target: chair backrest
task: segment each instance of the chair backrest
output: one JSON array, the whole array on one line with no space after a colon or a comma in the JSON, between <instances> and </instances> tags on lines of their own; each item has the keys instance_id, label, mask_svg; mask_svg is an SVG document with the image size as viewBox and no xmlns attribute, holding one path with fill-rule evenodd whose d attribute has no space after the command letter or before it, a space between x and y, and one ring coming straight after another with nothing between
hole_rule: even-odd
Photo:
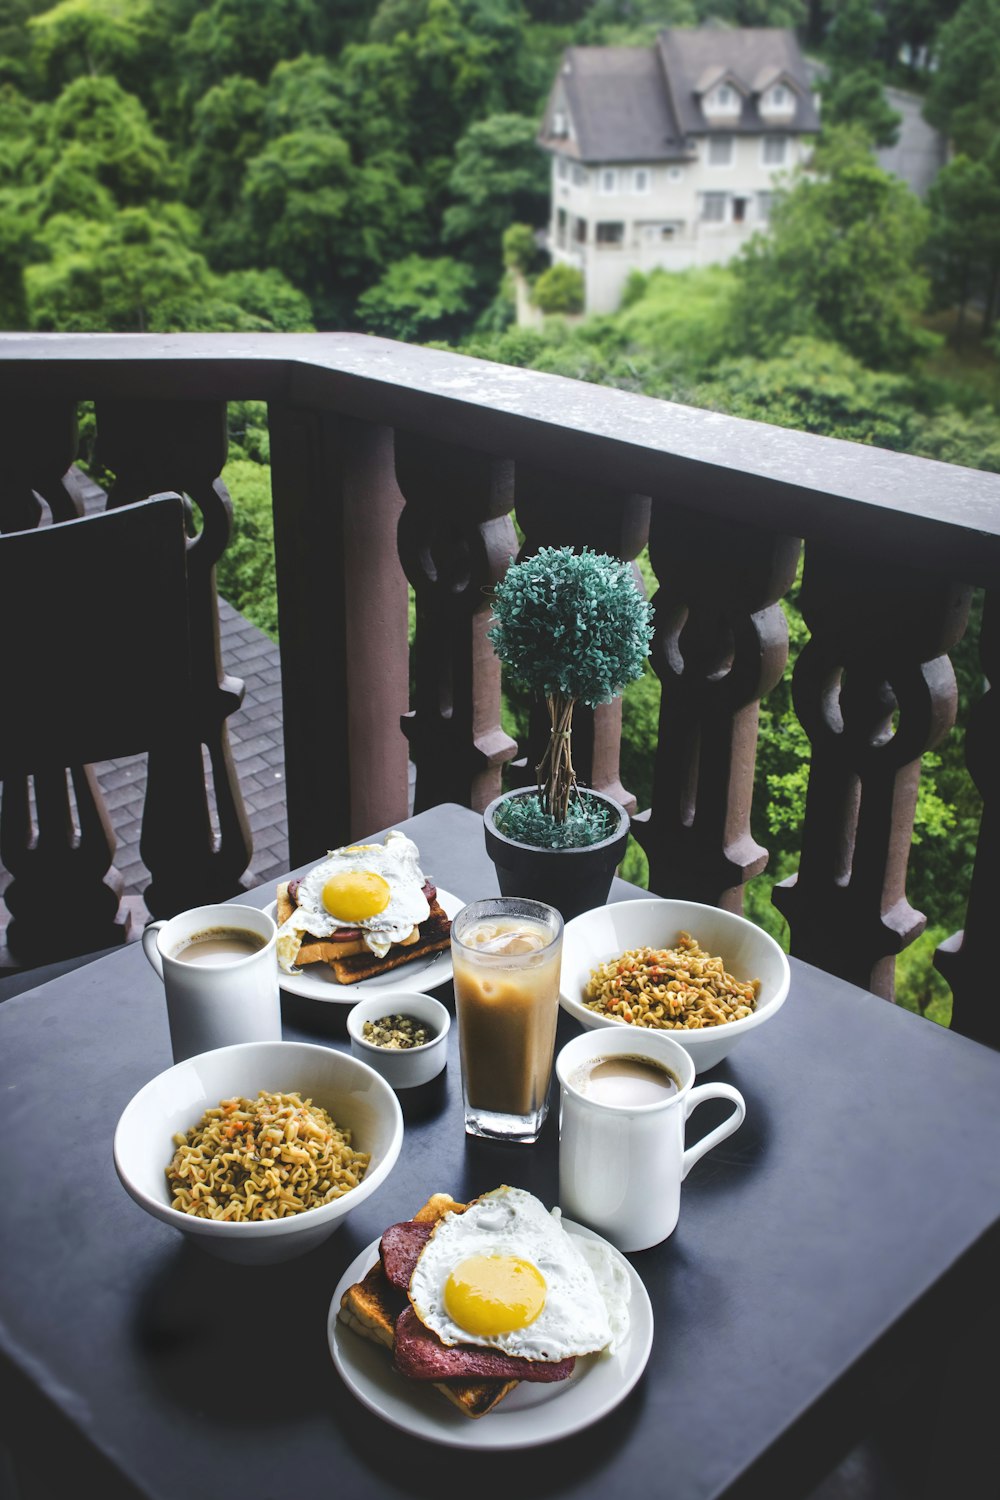
<instances>
[{"instance_id":1,"label":"chair backrest","mask_svg":"<svg viewBox=\"0 0 1000 1500\"><path fill-rule=\"evenodd\" d=\"M184 500L178 495L166 493L129 506L35 529L0 535L0 640L5 644L0 679L0 778L86 764L150 749L171 725L191 717L192 683Z\"/></svg>"},{"instance_id":2,"label":"chair backrest","mask_svg":"<svg viewBox=\"0 0 1000 1500\"><path fill-rule=\"evenodd\" d=\"M0 782L0 861L12 878L3 895L11 919L5 937L10 958L20 965L46 963L112 946L128 937L132 914L113 860L116 840L92 764L147 752L141 854L153 880L142 894L154 917L231 896L243 889L252 845L226 732L226 718L239 706L244 684L222 674L213 565L228 536L228 496L211 494L212 522L189 539L187 501L178 493L159 494L82 517L0 534ZM207 796L203 746L210 762L215 816ZM29 507L21 507L25 522L36 520Z\"/></svg>"}]
</instances>

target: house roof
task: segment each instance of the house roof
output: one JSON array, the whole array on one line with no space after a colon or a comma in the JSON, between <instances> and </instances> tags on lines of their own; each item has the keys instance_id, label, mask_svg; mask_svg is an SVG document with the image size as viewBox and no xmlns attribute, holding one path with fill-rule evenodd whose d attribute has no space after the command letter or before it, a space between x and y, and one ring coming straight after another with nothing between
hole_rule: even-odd
<instances>
[{"instance_id":1,"label":"house roof","mask_svg":"<svg viewBox=\"0 0 1000 1500\"><path fill-rule=\"evenodd\" d=\"M542 146L588 163L681 160L690 158L692 137L713 133L815 133L820 123L812 97L808 70L793 31L775 28L665 28L652 48L602 47L568 47L550 93L538 139ZM708 121L701 108L701 96L721 80L731 81L744 98L740 116ZM759 95L771 82L786 82L797 97L794 116L765 120L758 110ZM561 110L569 116L570 133L556 134L555 117Z\"/></svg>"},{"instance_id":2,"label":"house roof","mask_svg":"<svg viewBox=\"0 0 1000 1500\"><path fill-rule=\"evenodd\" d=\"M689 154L673 112L657 49L613 47L570 47L566 51L547 106L539 139L543 145L586 162L682 159ZM568 110L574 134L564 138L553 134L553 117L559 109Z\"/></svg>"},{"instance_id":3,"label":"house roof","mask_svg":"<svg viewBox=\"0 0 1000 1500\"><path fill-rule=\"evenodd\" d=\"M672 94L680 128L687 136L710 133L807 133L819 130L819 120L811 91L809 74L794 32L788 28L668 28L659 34L656 46ZM713 75L730 77L744 97L740 116L709 122L701 109L701 96L707 91L703 80ZM796 112L790 119L768 120L760 116L758 97L772 82L786 81L796 95Z\"/></svg>"}]
</instances>

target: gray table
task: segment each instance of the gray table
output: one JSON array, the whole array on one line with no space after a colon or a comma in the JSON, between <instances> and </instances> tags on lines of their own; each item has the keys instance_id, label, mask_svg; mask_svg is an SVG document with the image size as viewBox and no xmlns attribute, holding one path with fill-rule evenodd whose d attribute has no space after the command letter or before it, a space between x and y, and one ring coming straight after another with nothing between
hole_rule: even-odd
<instances>
[{"instance_id":1,"label":"gray table","mask_svg":"<svg viewBox=\"0 0 1000 1500\"><path fill-rule=\"evenodd\" d=\"M957 1429L971 1398L963 1380L970 1350L990 1342L1000 1207L1000 1056L795 961L787 1004L712 1074L740 1086L749 1104L746 1125L694 1169L685 1186L679 1228L664 1246L630 1257L652 1296L656 1333L647 1372L626 1402L582 1435L525 1453L478 1456L433 1447L381 1424L342 1387L326 1348L326 1312L341 1271L388 1222L407 1217L435 1190L465 1198L507 1181L555 1202L557 1126L552 1114L536 1148L506 1147L464 1137L455 1028L448 1066L438 1082L403 1098L407 1135L389 1182L325 1245L304 1259L266 1270L234 1267L206 1256L139 1210L118 1184L110 1150L116 1119L135 1090L171 1062L162 990L137 944L8 1000L0 1009L3 1115L0 1325L7 1441L30 1456L40 1495L66 1496L93 1482L104 1497L139 1494L154 1500L275 1500L330 1492L340 1497L498 1494L691 1499L804 1493L899 1392L915 1391L914 1443L943 1431L943 1447L929 1447L926 1473L948 1472L952 1493L977 1494L975 1435ZM467 900L496 890L477 815L446 805L403 824L418 842L427 874ZM346 1046L343 1010L300 1001L286 1004L285 1035ZM691 1122L709 1129L715 1105L704 1105ZM247 899L266 905L274 891L262 888ZM612 898L641 894L618 882ZM561 1040L577 1028L563 1015Z\"/></svg>"}]
</instances>

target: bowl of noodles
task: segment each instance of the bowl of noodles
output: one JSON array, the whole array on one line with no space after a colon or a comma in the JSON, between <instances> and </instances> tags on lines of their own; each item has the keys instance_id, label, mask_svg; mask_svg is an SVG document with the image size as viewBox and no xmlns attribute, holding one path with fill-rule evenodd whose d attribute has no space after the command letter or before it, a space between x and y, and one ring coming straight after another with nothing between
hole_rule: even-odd
<instances>
[{"instance_id":1,"label":"bowl of noodles","mask_svg":"<svg viewBox=\"0 0 1000 1500\"><path fill-rule=\"evenodd\" d=\"M201 1248L224 1259L247 1264L273 1264L313 1250L386 1180L399 1155L403 1134L402 1112L394 1091L372 1068L348 1054L326 1046L286 1041L241 1043L194 1056L162 1072L138 1091L121 1114L114 1137L114 1164L125 1190L151 1216L189 1236Z\"/></svg>"},{"instance_id":2,"label":"bowl of noodles","mask_svg":"<svg viewBox=\"0 0 1000 1500\"><path fill-rule=\"evenodd\" d=\"M710 905L652 897L610 904L573 918L564 928L560 1006L587 1028L631 1026L665 1030L690 1053L698 1073L716 1066L743 1037L776 1015L787 997L790 980L788 958L771 936L742 916Z\"/></svg>"}]
</instances>

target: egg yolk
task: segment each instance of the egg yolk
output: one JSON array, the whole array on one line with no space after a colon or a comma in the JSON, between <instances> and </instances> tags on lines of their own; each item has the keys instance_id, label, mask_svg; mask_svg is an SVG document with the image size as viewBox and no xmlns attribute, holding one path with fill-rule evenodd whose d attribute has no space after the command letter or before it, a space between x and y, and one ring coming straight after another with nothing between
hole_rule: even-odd
<instances>
[{"instance_id":1,"label":"egg yolk","mask_svg":"<svg viewBox=\"0 0 1000 1500\"><path fill-rule=\"evenodd\" d=\"M468 1332L483 1337L499 1336L528 1326L538 1317L545 1303L546 1287L544 1278L534 1265L520 1257L494 1256L473 1256L455 1267L447 1279L444 1291L445 1308L453 1321Z\"/></svg>"},{"instance_id":2,"label":"egg yolk","mask_svg":"<svg viewBox=\"0 0 1000 1500\"><path fill-rule=\"evenodd\" d=\"M371 871L360 870L343 872L333 875L325 884L322 891L322 902L327 912L339 921L353 925L381 913L389 903L391 893L389 883L380 875Z\"/></svg>"}]
</instances>

